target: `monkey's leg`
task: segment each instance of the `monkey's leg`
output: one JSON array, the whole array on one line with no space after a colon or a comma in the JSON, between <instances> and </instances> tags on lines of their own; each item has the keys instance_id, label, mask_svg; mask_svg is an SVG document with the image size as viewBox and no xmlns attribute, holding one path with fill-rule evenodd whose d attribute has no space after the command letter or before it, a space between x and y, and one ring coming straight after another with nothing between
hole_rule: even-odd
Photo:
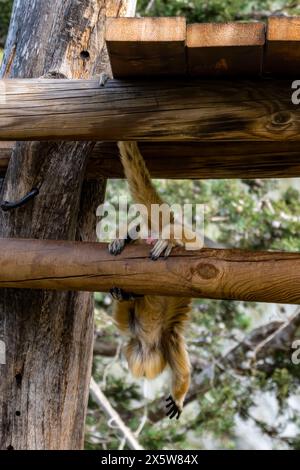
<instances>
[{"instance_id":1,"label":"monkey's leg","mask_svg":"<svg viewBox=\"0 0 300 470\"><path fill-rule=\"evenodd\" d=\"M190 372L191 368L189 358L183 337L179 334L175 334L172 338L167 347L167 357L172 373L172 395L167 400L167 415L171 419L176 416L178 420L182 411L184 400L190 385Z\"/></svg>"},{"instance_id":2,"label":"monkey's leg","mask_svg":"<svg viewBox=\"0 0 300 470\"><path fill-rule=\"evenodd\" d=\"M115 321L118 328L122 333L126 334L130 333L130 325L132 321L132 312L134 312L134 301L126 301L122 302L115 302L114 307L113 316Z\"/></svg>"}]
</instances>

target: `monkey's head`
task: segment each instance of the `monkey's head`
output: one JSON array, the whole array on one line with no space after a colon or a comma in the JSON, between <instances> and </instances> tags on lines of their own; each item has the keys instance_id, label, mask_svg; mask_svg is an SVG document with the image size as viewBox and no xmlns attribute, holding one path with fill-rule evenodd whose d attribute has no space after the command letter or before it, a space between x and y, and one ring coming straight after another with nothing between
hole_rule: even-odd
<instances>
[{"instance_id":1,"label":"monkey's head","mask_svg":"<svg viewBox=\"0 0 300 470\"><path fill-rule=\"evenodd\" d=\"M161 350L159 349L158 345L142 345L140 341L136 338L132 338L128 343L125 349L125 354L128 364L130 370L134 377L140 378L141 377L145 377L150 380L156 377L165 369L166 365L166 361Z\"/></svg>"}]
</instances>

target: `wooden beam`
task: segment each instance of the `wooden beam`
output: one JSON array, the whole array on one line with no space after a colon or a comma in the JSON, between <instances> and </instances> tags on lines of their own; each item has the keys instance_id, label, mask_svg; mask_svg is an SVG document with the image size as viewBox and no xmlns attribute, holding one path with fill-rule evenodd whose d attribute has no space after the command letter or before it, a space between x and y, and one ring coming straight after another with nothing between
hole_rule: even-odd
<instances>
[{"instance_id":1,"label":"wooden beam","mask_svg":"<svg viewBox=\"0 0 300 470\"><path fill-rule=\"evenodd\" d=\"M4 81L6 92L0 99L0 140L49 140L53 139L74 140L110 140L194 141L231 140L260 141L300 141L300 108L291 103L291 81L221 81L173 80L144 82L109 80L105 87L99 87L97 80L39 80L10 80Z\"/></svg>"},{"instance_id":2,"label":"wooden beam","mask_svg":"<svg viewBox=\"0 0 300 470\"><path fill-rule=\"evenodd\" d=\"M183 179L260 178L281 178L300 177L300 142L241 142L141 142L139 145L152 178ZM111 142L98 142L95 147L87 164L86 179L91 180L103 177L108 178L123 178L124 175L116 144ZM0 174L5 174L14 142L0 142Z\"/></svg>"},{"instance_id":3,"label":"wooden beam","mask_svg":"<svg viewBox=\"0 0 300 470\"><path fill-rule=\"evenodd\" d=\"M187 46L188 68L189 74L193 76L211 77L234 76L232 75L252 77L260 75L262 71L263 52L263 48L265 41L265 28L264 23L234 23L205 23L188 25L187 30Z\"/></svg>"},{"instance_id":4,"label":"wooden beam","mask_svg":"<svg viewBox=\"0 0 300 470\"><path fill-rule=\"evenodd\" d=\"M266 52L264 70L267 74L268 73L284 76L293 76L297 79L300 68L300 17L270 17L268 20L267 35Z\"/></svg>"},{"instance_id":5,"label":"wooden beam","mask_svg":"<svg viewBox=\"0 0 300 470\"><path fill-rule=\"evenodd\" d=\"M174 18L108 18L106 22L106 42L110 59L113 75L116 78L148 76L177 75L183 75L186 71L185 46L186 36L186 22L185 18L176 17Z\"/></svg>"},{"instance_id":6,"label":"wooden beam","mask_svg":"<svg viewBox=\"0 0 300 470\"><path fill-rule=\"evenodd\" d=\"M109 254L106 244L16 239L0 239L0 287L66 290L97 291L108 291L115 285L127 291L143 294L201 297L206 298L298 304L300 303L300 253L266 252L251 252L235 250L224 250L206 249L196 252L186 252L180 249L175 249L171 257L166 260L162 259L155 262L149 259L149 246L135 245L127 246L122 254L116 257Z\"/></svg>"},{"instance_id":7,"label":"wooden beam","mask_svg":"<svg viewBox=\"0 0 300 470\"><path fill-rule=\"evenodd\" d=\"M239 142L142 142L139 145L151 175L154 178L181 179L211 179L234 178L272 178L295 177L300 176L300 142L249 142L243 141ZM88 163L86 176L93 179L99 176L104 176L108 178L124 178L123 168L118 157L118 152L116 144L102 142L97 144Z\"/></svg>"}]
</instances>

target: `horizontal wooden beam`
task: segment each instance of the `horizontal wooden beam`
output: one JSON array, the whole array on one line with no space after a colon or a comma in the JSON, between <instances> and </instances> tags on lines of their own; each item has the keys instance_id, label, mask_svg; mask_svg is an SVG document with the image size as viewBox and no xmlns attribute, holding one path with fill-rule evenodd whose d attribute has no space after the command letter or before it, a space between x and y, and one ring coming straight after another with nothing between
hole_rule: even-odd
<instances>
[{"instance_id":1,"label":"horizontal wooden beam","mask_svg":"<svg viewBox=\"0 0 300 470\"><path fill-rule=\"evenodd\" d=\"M157 141L225 141L229 140L244 141L300 141L300 106L293 105L291 101L291 81L203 81L193 80L127 81L109 80L105 87L99 87L97 80L43 80L8 80L0 83L0 140L93 140L114 141L118 140Z\"/></svg>"},{"instance_id":2,"label":"horizontal wooden beam","mask_svg":"<svg viewBox=\"0 0 300 470\"><path fill-rule=\"evenodd\" d=\"M181 179L213 179L240 178L244 179L255 178L279 178L300 176L300 142L243 142L236 142L141 142L139 146L149 169L152 178ZM123 168L118 157L118 151L115 143L97 143L88 165L87 172L87 178L93 178L99 176L104 176L108 178L124 178Z\"/></svg>"},{"instance_id":3,"label":"horizontal wooden beam","mask_svg":"<svg viewBox=\"0 0 300 470\"><path fill-rule=\"evenodd\" d=\"M300 177L300 142L241 142L141 142L139 145L152 178L184 179L257 178L281 178ZM124 173L120 160L116 143L108 142L98 142L95 147L87 166L86 179L109 178L124 178ZM5 174L14 142L0 142L0 174Z\"/></svg>"},{"instance_id":4,"label":"horizontal wooden beam","mask_svg":"<svg viewBox=\"0 0 300 470\"><path fill-rule=\"evenodd\" d=\"M106 244L35 240L9 239L0 239L0 287L19 288L95 291L109 291L113 286L117 286L129 292L140 294L187 296L205 298L300 304L300 253L264 252L251 252L235 250L206 249L196 252L186 252L177 248L167 260L162 259L155 262L149 259L149 246L128 246L121 255L115 257L109 254Z\"/></svg>"}]
</instances>

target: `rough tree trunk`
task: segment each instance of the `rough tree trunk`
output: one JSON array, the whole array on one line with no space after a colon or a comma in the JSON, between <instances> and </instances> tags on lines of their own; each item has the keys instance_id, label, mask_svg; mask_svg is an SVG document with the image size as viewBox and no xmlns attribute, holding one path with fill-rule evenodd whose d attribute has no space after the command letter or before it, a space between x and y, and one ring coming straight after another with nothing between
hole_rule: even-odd
<instances>
[{"instance_id":1,"label":"rough tree trunk","mask_svg":"<svg viewBox=\"0 0 300 470\"><path fill-rule=\"evenodd\" d=\"M0 367L0 449L80 449L83 445L84 427L91 367L93 334L93 307L92 296L87 293L12 290L6 289L0 291L0 338L5 341L7 350L7 364ZM95 240L95 209L104 197L105 181L82 184L87 160L94 146L92 142L46 143L18 143L13 153L2 189L2 199L15 200L26 194L33 186L38 186L41 192L34 201L12 213L0 213L0 236L74 240ZM104 40L104 26L105 16L124 16L136 2L129 0L16 0L2 67L2 77L36 77L45 76L75 78L87 78L109 69Z\"/></svg>"}]
</instances>

